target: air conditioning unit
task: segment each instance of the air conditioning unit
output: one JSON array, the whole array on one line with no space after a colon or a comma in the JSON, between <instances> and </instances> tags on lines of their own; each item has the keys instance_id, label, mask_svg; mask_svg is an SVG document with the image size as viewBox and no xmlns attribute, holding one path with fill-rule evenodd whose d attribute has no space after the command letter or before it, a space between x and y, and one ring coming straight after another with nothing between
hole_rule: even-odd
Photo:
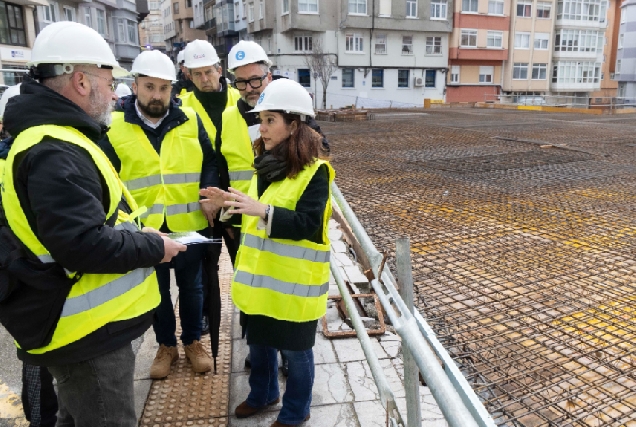
<instances>
[{"instance_id":1,"label":"air conditioning unit","mask_svg":"<svg viewBox=\"0 0 636 427\"><path fill-rule=\"evenodd\" d=\"M418 86L419 87L424 86L424 79L421 77L415 77L414 80L414 86Z\"/></svg>"}]
</instances>

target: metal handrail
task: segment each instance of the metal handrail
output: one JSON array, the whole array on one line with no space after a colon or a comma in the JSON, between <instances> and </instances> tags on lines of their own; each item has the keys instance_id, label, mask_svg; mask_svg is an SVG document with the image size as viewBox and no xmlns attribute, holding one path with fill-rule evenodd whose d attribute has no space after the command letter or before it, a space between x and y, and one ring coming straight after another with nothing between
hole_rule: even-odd
<instances>
[{"instance_id":1,"label":"metal handrail","mask_svg":"<svg viewBox=\"0 0 636 427\"><path fill-rule=\"evenodd\" d=\"M389 270L383 270L381 274L382 284L377 280L372 280L371 284L402 341L412 353L418 367L446 420L451 427L495 427L494 421L466 380L452 358L437 339L435 334L417 310L412 315L397 291L396 281ZM337 186L334 182L332 188L332 196L348 223L366 255L376 278L382 261L382 256L376 248ZM443 369L437 358L442 359Z\"/></svg>"}]
</instances>

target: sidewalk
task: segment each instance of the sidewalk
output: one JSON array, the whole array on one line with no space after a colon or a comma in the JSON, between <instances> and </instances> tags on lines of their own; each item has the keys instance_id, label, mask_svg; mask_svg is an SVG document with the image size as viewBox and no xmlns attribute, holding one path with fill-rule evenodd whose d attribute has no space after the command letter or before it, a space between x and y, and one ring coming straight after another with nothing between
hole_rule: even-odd
<instances>
[{"instance_id":1,"label":"sidewalk","mask_svg":"<svg viewBox=\"0 0 636 427\"><path fill-rule=\"evenodd\" d=\"M280 403L250 418L238 420L234 415L234 408L247 397L249 370L243 368L248 349L241 335L238 312L230 301L230 285L232 270L228 255L224 253L221 258L219 275L223 302L218 367L217 374L209 373L202 375L193 373L180 347L180 358L167 379L154 381L148 379L149 367L157 349L151 329L147 335L138 356L138 369L136 377L137 398L140 413L144 400L143 413L140 417L140 426L149 427L205 426L210 427L268 427L276 418L281 407ZM323 336L319 321L314 350L316 369L310 420L304 423L303 427L385 427L386 413L380 402L378 393L362 349L357 338L350 338L330 340ZM379 339L373 338L375 350L393 391L402 416L406 419L406 405L403 387L402 355L398 336L388 332ZM443 427L447 425L427 387L420 386L423 425L430 427ZM344 326L334 305L330 300L326 313L330 331ZM285 377L279 372L281 396L285 389ZM209 349L209 335L201 338L205 347ZM329 294L338 294L338 287L332 284Z\"/></svg>"}]
</instances>

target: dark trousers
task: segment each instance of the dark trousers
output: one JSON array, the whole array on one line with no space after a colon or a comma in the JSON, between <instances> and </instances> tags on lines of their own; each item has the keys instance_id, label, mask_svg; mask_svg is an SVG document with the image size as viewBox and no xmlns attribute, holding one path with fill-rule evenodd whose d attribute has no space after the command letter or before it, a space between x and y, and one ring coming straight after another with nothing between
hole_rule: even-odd
<instances>
[{"instance_id":1,"label":"dark trousers","mask_svg":"<svg viewBox=\"0 0 636 427\"><path fill-rule=\"evenodd\" d=\"M53 385L53 378L46 367L30 365L24 362L22 364L22 391L21 395L23 408L26 418L30 422L29 427L54 427L57 420L58 403L56 394Z\"/></svg>"},{"instance_id":2,"label":"dark trousers","mask_svg":"<svg viewBox=\"0 0 636 427\"><path fill-rule=\"evenodd\" d=\"M219 266L218 264L222 249L222 244L211 244L206 246L206 252L203 265L203 293L204 297L203 310L204 315L209 316L208 309L210 302L210 293L214 294L220 287L218 274ZM217 221L212 230L212 238L223 238L234 267L237 252L240 244L241 238L240 228L236 227L227 227ZM233 235L227 230L231 229Z\"/></svg>"},{"instance_id":3,"label":"dark trousers","mask_svg":"<svg viewBox=\"0 0 636 427\"><path fill-rule=\"evenodd\" d=\"M134 401L134 378L135 356L130 343L121 348L97 357L82 362L48 367L58 384L59 418L57 427L137 427L137 422Z\"/></svg>"}]
</instances>

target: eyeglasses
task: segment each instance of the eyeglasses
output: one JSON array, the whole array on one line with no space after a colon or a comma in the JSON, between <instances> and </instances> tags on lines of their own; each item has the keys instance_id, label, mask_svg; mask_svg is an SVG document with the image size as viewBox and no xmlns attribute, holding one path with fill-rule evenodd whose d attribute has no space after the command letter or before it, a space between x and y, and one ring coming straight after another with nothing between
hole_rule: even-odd
<instances>
[{"instance_id":1,"label":"eyeglasses","mask_svg":"<svg viewBox=\"0 0 636 427\"><path fill-rule=\"evenodd\" d=\"M112 92L114 92L116 88L116 83L114 79L108 79L108 78L93 74L85 71L81 71L82 73L95 77L103 79L109 82L110 86Z\"/></svg>"},{"instance_id":2,"label":"eyeglasses","mask_svg":"<svg viewBox=\"0 0 636 427\"><path fill-rule=\"evenodd\" d=\"M245 90L247 87L248 82L249 84L252 88L256 89L261 87L264 79L266 78L268 74L264 74L263 76L249 79L247 80L235 80L233 84L234 87L239 90Z\"/></svg>"}]
</instances>

